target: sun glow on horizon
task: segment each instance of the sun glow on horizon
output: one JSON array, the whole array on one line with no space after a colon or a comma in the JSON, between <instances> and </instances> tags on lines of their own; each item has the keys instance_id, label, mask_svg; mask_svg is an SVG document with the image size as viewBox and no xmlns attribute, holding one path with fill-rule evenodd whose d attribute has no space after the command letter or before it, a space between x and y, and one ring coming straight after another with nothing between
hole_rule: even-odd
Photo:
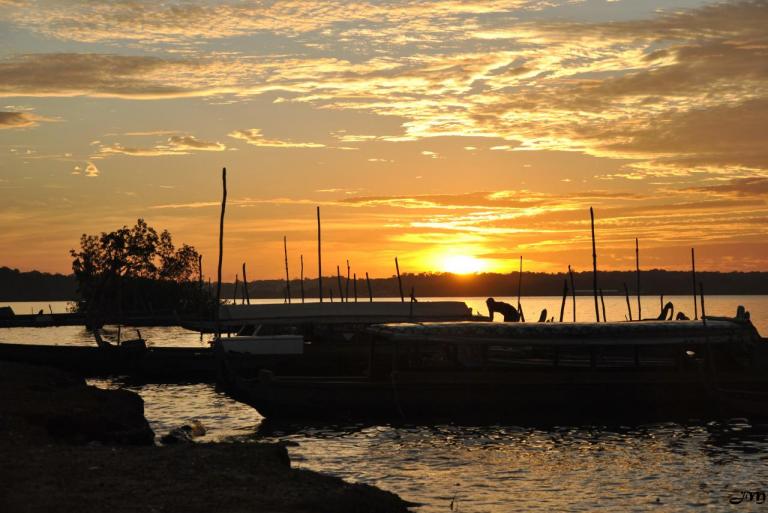
<instances>
[{"instance_id":1,"label":"sun glow on horizon","mask_svg":"<svg viewBox=\"0 0 768 513\"><path fill-rule=\"evenodd\" d=\"M481 259L472 256L464 255L448 255L442 259L442 269L446 272L457 274L469 274L481 272L487 268L487 262Z\"/></svg>"}]
</instances>

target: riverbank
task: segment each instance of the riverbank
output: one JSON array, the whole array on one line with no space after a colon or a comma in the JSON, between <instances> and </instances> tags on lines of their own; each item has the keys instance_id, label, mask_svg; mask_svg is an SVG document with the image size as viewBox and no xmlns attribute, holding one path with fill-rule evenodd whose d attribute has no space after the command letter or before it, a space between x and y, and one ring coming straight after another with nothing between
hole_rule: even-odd
<instances>
[{"instance_id":1,"label":"riverbank","mask_svg":"<svg viewBox=\"0 0 768 513\"><path fill-rule=\"evenodd\" d=\"M168 512L200 513L213 511L236 512L256 511L307 512L407 512L408 504L395 495L367 485L350 483L312 471L292 468L286 448L278 443L235 444L229 443L154 446L154 436L143 414L143 402L137 394L122 390L104 390L87 386L82 379L53 369L0 362L0 452L3 456L0 466L0 511L29 512Z\"/></svg>"}]
</instances>

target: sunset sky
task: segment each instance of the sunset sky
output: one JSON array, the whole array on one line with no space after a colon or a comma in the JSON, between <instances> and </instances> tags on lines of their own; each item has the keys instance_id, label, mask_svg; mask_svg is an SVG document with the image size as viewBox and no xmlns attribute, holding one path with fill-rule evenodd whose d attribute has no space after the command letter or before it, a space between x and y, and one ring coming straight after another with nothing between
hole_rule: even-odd
<instances>
[{"instance_id":1,"label":"sunset sky","mask_svg":"<svg viewBox=\"0 0 768 513\"><path fill-rule=\"evenodd\" d=\"M633 269L635 236L640 238L642 266L684 270L694 245L701 270L768 270L768 1L731 2L631 0L272 1L0 0L0 265L70 273L69 249L75 247L81 234L108 231L142 218L202 251L207 275L215 270L221 167L229 169L229 201L226 226L225 279L231 280L244 260L251 278L277 278L283 275L282 237L287 235L291 273L298 275L299 254L304 254L306 275L316 275L315 206L322 207L325 273L349 259L354 271L379 276L393 275L396 254L405 272L456 270L511 272L522 254L528 270L557 271L591 268L589 206L595 207L600 268Z\"/></svg>"}]
</instances>

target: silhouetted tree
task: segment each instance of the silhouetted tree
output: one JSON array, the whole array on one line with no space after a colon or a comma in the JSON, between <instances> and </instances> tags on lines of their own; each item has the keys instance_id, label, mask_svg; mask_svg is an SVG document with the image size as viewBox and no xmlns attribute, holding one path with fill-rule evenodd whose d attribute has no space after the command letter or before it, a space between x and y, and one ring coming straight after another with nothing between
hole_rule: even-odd
<instances>
[{"instance_id":1,"label":"silhouetted tree","mask_svg":"<svg viewBox=\"0 0 768 513\"><path fill-rule=\"evenodd\" d=\"M126 312L136 313L169 312L203 313L213 306L210 292L191 279L197 274L198 252L191 246L184 244L178 249L174 246L171 235L166 229L159 234L142 219L138 219L135 226L129 228L125 226L112 232L95 235L82 234L80 241L80 248L71 250L73 272L77 281L80 298L79 310L109 316L120 315Z\"/></svg>"}]
</instances>

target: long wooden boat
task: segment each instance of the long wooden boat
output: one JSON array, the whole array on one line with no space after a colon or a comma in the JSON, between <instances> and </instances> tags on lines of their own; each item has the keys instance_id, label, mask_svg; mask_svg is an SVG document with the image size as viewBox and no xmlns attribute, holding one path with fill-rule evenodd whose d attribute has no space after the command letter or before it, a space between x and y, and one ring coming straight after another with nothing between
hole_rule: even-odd
<instances>
[{"instance_id":1,"label":"long wooden boat","mask_svg":"<svg viewBox=\"0 0 768 513\"><path fill-rule=\"evenodd\" d=\"M352 332L373 324L397 322L461 321L484 319L484 317L473 315L472 309L460 301L436 301L406 302L392 301L364 302L355 302L234 305L221 305L219 312L218 328L224 332L234 332L244 325L279 326L295 326L307 333L314 333L332 330L338 332ZM217 331L217 323L212 321L182 322L183 327L196 331L213 332Z\"/></svg>"},{"instance_id":2,"label":"long wooden boat","mask_svg":"<svg viewBox=\"0 0 768 513\"><path fill-rule=\"evenodd\" d=\"M230 374L255 376L259 369L268 368L281 374L301 375L314 374L359 374L365 371L369 362L369 335L366 330L373 324L412 321L463 321L486 318L473 315L471 308L461 301L397 302L385 302L225 305L219 310L222 325L239 326L237 336L220 335L223 344L222 363ZM285 345L296 344L296 337L303 337L304 343L298 350L284 351L275 350L265 351L265 341L275 337L286 337ZM255 345L252 351L247 349L248 339ZM240 350L233 349L236 344Z\"/></svg>"},{"instance_id":3,"label":"long wooden boat","mask_svg":"<svg viewBox=\"0 0 768 513\"><path fill-rule=\"evenodd\" d=\"M0 343L0 360L55 367L89 377L113 375L125 375L148 381L215 381L217 373L217 364L212 350L207 347L196 348L176 347L150 347L143 351L123 350L119 347L107 349L94 346L56 345L42 345L7 343Z\"/></svg>"},{"instance_id":4,"label":"long wooden boat","mask_svg":"<svg viewBox=\"0 0 768 513\"><path fill-rule=\"evenodd\" d=\"M234 397L255 407L268 418L341 419L403 418L409 420L444 418L448 420L536 422L627 418L651 419L731 416L736 415L765 416L768 412L768 346L747 319L711 320L705 321L648 321L613 323L511 323L469 322L376 325L370 328L369 364L360 374L324 375L279 374L265 367L255 379L229 372L224 383Z\"/></svg>"}]
</instances>

